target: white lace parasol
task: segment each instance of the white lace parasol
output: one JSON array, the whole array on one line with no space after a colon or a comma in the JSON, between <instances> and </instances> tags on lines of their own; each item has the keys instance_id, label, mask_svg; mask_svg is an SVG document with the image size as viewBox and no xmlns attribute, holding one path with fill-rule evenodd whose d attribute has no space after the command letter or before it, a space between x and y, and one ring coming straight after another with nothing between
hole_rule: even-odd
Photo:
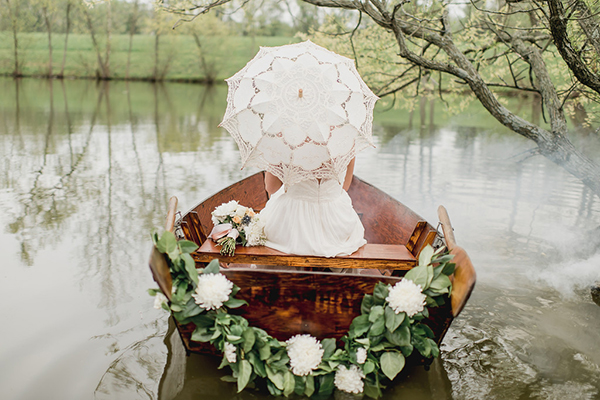
<instances>
[{"instance_id":1,"label":"white lace parasol","mask_svg":"<svg viewBox=\"0 0 600 400\"><path fill-rule=\"evenodd\" d=\"M226 112L221 124L235 139L241 152L242 166L254 166L271 172L287 185L314 178L343 180L343 174L348 164L357 152L372 144L372 125L374 105L378 98L362 80L351 59L341 56L311 42L305 42L277 47L261 47L259 52L243 69L227 80L229 87Z\"/></svg>"}]
</instances>

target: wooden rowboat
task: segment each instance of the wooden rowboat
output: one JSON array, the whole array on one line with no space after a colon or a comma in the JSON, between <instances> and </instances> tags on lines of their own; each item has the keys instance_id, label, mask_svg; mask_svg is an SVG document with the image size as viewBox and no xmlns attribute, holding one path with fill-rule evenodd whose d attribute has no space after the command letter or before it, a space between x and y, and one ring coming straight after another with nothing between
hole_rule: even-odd
<instances>
[{"instance_id":1,"label":"wooden rowboat","mask_svg":"<svg viewBox=\"0 0 600 400\"><path fill-rule=\"evenodd\" d=\"M219 205L232 199L259 212L269 199L264 186L264 173L257 173L226 188L198 204L176 221L177 198L171 198L165 229L175 232L180 237L197 243L200 247L193 255L197 268L201 268L214 258L220 259L222 274L242 289L237 296L250 304L237 310L251 325L261 328L279 340L285 340L296 334L308 333L320 339L332 337L338 339L345 335L353 319L360 314L360 304L365 293L371 293L377 282L395 283L416 264L420 251L428 244L436 246L445 244L454 256L455 269L451 299L443 306L430 309L430 317L426 322L433 331L437 344L441 343L453 319L459 315L472 292L476 279L475 270L465 250L457 246L446 210L441 205L438 211L443 234L404 205L378 189L355 177L348 192L365 228L365 237L368 243L350 256L330 258L290 255L265 247L238 247L233 257L219 255L219 248L206 235L212 229L211 212ZM150 260L150 266L154 279L168 298L171 291L171 278L165 257L154 247ZM196 327L192 323L184 325L175 322L187 352L210 354L215 352L210 344L192 341L190 336ZM359 268L363 270L360 274L331 273L329 268ZM300 271L293 269L256 269L253 265L303 267Z\"/></svg>"}]
</instances>

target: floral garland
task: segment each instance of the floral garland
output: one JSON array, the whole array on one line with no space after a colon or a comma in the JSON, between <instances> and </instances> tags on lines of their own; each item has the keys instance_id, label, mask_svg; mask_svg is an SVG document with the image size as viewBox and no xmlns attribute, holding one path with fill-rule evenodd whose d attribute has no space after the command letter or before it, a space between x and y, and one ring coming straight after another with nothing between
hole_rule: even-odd
<instances>
[{"instance_id":1,"label":"floral garland","mask_svg":"<svg viewBox=\"0 0 600 400\"><path fill-rule=\"evenodd\" d=\"M453 256L427 246L420 252L418 265L406 273L405 277L394 285L378 282L372 294L365 294L361 306L361 315L354 319L342 340L344 348L336 348L336 339L328 338L320 341L311 335L296 335L284 342L277 340L261 329L250 326L246 318L230 314L228 310L247 305L246 301L234 298L240 289L220 273L218 260L213 260L203 269L197 270L190 254L199 247L194 243L186 240L177 241L172 232L165 232L160 238L155 234L153 240L159 251L168 255L173 285L170 305L159 289L150 289L149 293L155 296L155 307L170 311L181 325L193 322L196 327L190 340L211 343L224 355L220 367L229 366L233 374L224 379L237 382L238 393L258 380L264 382L272 395L297 395L327 397L336 389L350 393L362 393L373 398L381 397L386 380L392 381L404 367L406 358L416 349L424 358L438 357L439 351L432 330L421 321L429 316L428 308L444 305L444 294L451 295L452 285L449 277L454 271L454 264L450 263Z\"/></svg>"}]
</instances>

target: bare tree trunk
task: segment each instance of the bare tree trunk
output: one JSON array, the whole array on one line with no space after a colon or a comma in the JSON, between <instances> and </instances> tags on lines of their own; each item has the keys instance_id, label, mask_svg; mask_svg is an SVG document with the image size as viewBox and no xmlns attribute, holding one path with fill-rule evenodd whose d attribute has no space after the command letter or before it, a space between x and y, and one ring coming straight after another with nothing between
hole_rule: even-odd
<instances>
[{"instance_id":1,"label":"bare tree trunk","mask_svg":"<svg viewBox=\"0 0 600 400\"><path fill-rule=\"evenodd\" d=\"M20 69L19 57L18 52L18 26L19 8L19 4L17 1L14 12L13 11L10 0L6 0L8 7L8 12L11 22L11 26L13 34L14 58L14 65L13 76L18 77L22 76Z\"/></svg>"},{"instance_id":2,"label":"bare tree trunk","mask_svg":"<svg viewBox=\"0 0 600 400\"><path fill-rule=\"evenodd\" d=\"M98 43L96 38L95 31L91 18L87 9L83 6L83 11L86 18L87 25L91 36L92 41L97 57L98 64L97 77L99 79L108 79L109 75L108 67L102 57Z\"/></svg>"},{"instance_id":3,"label":"bare tree trunk","mask_svg":"<svg viewBox=\"0 0 600 400\"><path fill-rule=\"evenodd\" d=\"M109 78L110 65L111 45L112 23L112 8L110 0L107 4L107 32L106 37L107 37L106 41L105 56L104 61L105 59L106 78Z\"/></svg>"},{"instance_id":4,"label":"bare tree trunk","mask_svg":"<svg viewBox=\"0 0 600 400\"><path fill-rule=\"evenodd\" d=\"M154 54L155 61L154 63L153 80L156 81L158 80L159 72L158 63L159 65L159 45L160 35L157 28L155 32Z\"/></svg>"},{"instance_id":5,"label":"bare tree trunk","mask_svg":"<svg viewBox=\"0 0 600 400\"><path fill-rule=\"evenodd\" d=\"M200 38L197 32L192 32L194 39L198 49L201 64L201 68L204 74L205 78L205 82L209 84L214 84L216 77L216 72L214 67L214 63L208 64L205 57Z\"/></svg>"},{"instance_id":6,"label":"bare tree trunk","mask_svg":"<svg viewBox=\"0 0 600 400\"><path fill-rule=\"evenodd\" d=\"M52 67L53 60L52 51L52 41L51 43L52 38L51 33L52 33L50 21L48 17L48 11L46 6L45 5L42 9L43 14L45 22L47 29L49 48L48 74L48 78L52 78L53 74Z\"/></svg>"},{"instance_id":7,"label":"bare tree trunk","mask_svg":"<svg viewBox=\"0 0 600 400\"><path fill-rule=\"evenodd\" d=\"M64 72L66 61L67 50L69 33L70 29L70 10L72 5L69 1L67 5L66 16L66 32L63 52L63 56L61 70L58 76L58 77L63 78L64 76Z\"/></svg>"},{"instance_id":8,"label":"bare tree trunk","mask_svg":"<svg viewBox=\"0 0 600 400\"><path fill-rule=\"evenodd\" d=\"M128 81L130 73L130 65L132 46L132 40L134 35L138 17L138 10L139 6L138 1L140 0L136 0L133 7L133 12L130 19L129 40L128 48L128 52L126 68L126 78Z\"/></svg>"}]
</instances>

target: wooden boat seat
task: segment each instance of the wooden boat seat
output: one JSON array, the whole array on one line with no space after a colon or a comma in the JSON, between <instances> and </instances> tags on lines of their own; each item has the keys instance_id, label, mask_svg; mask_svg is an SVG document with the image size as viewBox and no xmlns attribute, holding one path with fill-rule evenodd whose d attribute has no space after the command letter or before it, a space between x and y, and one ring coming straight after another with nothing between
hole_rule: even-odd
<instances>
[{"instance_id":1,"label":"wooden boat seat","mask_svg":"<svg viewBox=\"0 0 600 400\"><path fill-rule=\"evenodd\" d=\"M405 245L393 244L383 244L367 243L351 255L326 258L327 257L293 255L281 252L265 246L237 247L233 256L224 256L220 254L221 247L208 238L192 256L196 262L209 262L216 258L225 263L268 265L301 267L338 268L382 269L401 270L408 270L417 264L414 256Z\"/></svg>"}]
</instances>

